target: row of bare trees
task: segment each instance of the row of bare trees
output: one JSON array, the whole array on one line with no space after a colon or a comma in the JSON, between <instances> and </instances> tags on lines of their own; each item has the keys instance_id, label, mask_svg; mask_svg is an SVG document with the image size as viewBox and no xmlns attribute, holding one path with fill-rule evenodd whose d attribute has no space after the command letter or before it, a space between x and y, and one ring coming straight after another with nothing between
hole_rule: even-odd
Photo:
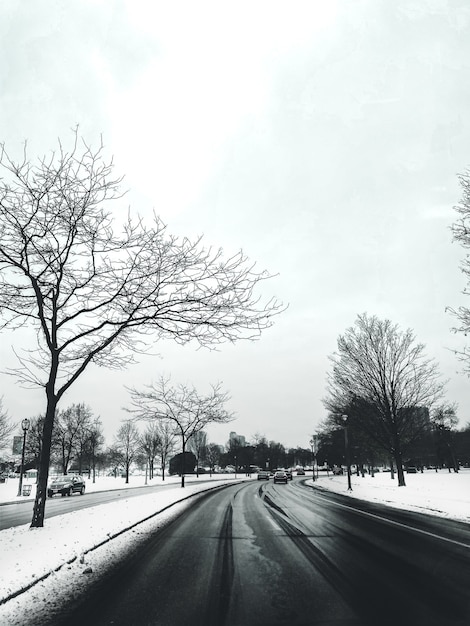
<instances>
[{"instance_id":1,"label":"row of bare trees","mask_svg":"<svg viewBox=\"0 0 470 626\"><path fill-rule=\"evenodd\" d=\"M94 416L91 408L83 403L71 405L62 411L58 411L56 416L51 443L51 461L59 467L62 474L67 474L72 460L77 464L77 468L80 474L84 465L91 468L94 479L97 452L101 449L104 441L101 420ZM44 416L41 415L30 419L30 427L26 441L26 457L31 465L38 466L43 444L43 434Z\"/></svg>"},{"instance_id":2,"label":"row of bare trees","mask_svg":"<svg viewBox=\"0 0 470 626\"><path fill-rule=\"evenodd\" d=\"M171 409L170 417L165 413L151 412L147 392L145 392L147 411L145 415L146 428L142 433L139 427L140 417L124 420L117 432L111 446L104 448L105 439L100 418L95 418L90 408L84 404L74 404L57 414L52 437L51 450L51 461L63 475L67 474L71 468L82 475L84 468L93 476L94 483L97 462L110 468L114 474L123 472L128 483L130 467L137 462L146 467L149 479L153 479L156 465L161 468L163 480L170 455L178 449L188 449L196 456L198 468L202 460L215 463L219 458L214 452L215 444L208 444L207 433L201 429L215 418L214 412L208 412L208 406L214 407L216 402L222 404L226 398L226 394L220 395L218 388L213 388L211 404L207 397L200 398L194 389L168 387L168 381L162 380L159 385L152 385L154 395L158 389L165 392L166 406ZM30 425L26 442L26 459L28 467L38 467L41 449L44 415L30 418ZM139 392L134 391L135 404L142 411ZM184 470L181 481L184 487Z\"/></svg>"},{"instance_id":3,"label":"row of bare trees","mask_svg":"<svg viewBox=\"0 0 470 626\"><path fill-rule=\"evenodd\" d=\"M214 447L209 446L204 428L211 423L225 423L233 417L224 407L229 395L222 391L220 384L211 387L211 392L203 396L194 388L186 385L172 386L169 379L162 378L157 382L149 385L143 390L131 390L132 405L128 410L131 415L129 419L124 420L117 433L113 445L106 450L106 458L116 472L122 469L128 482L130 469L133 463L144 458L150 479L154 478L155 460L163 470L163 478L169 455L177 448L182 451L183 458L187 448L194 453L198 468L201 460L209 457L209 464L216 459ZM103 448L104 440L100 418L95 418L90 407L83 403L72 405L57 413L51 439L51 462L59 468L62 474L67 474L73 461L75 470L81 473L84 466L89 468L94 480L97 455ZM26 457L29 465L36 468L39 464L43 442L43 432L44 416L31 418L26 447ZM139 429L139 422L145 422L146 428L142 435ZM184 466L181 473L184 488Z\"/></svg>"}]
</instances>

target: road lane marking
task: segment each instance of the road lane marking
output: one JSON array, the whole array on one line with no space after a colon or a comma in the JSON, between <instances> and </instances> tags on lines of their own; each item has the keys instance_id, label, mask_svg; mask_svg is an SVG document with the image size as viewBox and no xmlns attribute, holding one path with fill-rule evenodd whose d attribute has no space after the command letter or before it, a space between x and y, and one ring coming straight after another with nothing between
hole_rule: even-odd
<instances>
[{"instance_id":1,"label":"road lane marking","mask_svg":"<svg viewBox=\"0 0 470 626\"><path fill-rule=\"evenodd\" d=\"M462 542L438 535L434 533L410 526L406 524L389 519L376 514L358 509L349 505L339 503L324 497L328 502L342 508L344 508L364 516L367 516L387 523L393 525L420 533L424 535L463 547L470 550L470 545Z\"/></svg>"}]
</instances>

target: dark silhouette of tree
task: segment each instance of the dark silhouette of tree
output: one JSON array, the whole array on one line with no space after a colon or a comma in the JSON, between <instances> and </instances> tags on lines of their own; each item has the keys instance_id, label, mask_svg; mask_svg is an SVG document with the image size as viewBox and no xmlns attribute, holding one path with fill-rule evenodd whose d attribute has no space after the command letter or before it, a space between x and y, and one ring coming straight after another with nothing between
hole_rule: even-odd
<instances>
[{"instance_id":1,"label":"dark silhouette of tree","mask_svg":"<svg viewBox=\"0 0 470 626\"><path fill-rule=\"evenodd\" d=\"M132 463L141 451L141 437L137 428L131 420L125 420L116 434L114 446L115 453L120 462L120 464L123 468L125 473L125 481L127 485L129 482L129 471Z\"/></svg>"},{"instance_id":2,"label":"dark silhouette of tree","mask_svg":"<svg viewBox=\"0 0 470 626\"><path fill-rule=\"evenodd\" d=\"M141 447L146 457L148 467L149 477L150 481L154 476L154 463L161 445L161 438L156 424L152 423L147 425L146 429L141 436Z\"/></svg>"},{"instance_id":3,"label":"dark silhouette of tree","mask_svg":"<svg viewBox=\"0 0 470 626\"><path fill-rule=\"evenodd\" d=\"M272 471L273 470L286 467L286 453L284 445L279 442L274 441L270 441L269 444L269 460L270 458L269 467Z\"/></svg>"},{"instance_id":4,"label":"dark silhouette of tree","mask_svg":"<svg viewBox=\"0 0 470 626\"><path fill-rule=\"evenodd\" d=\"M179 453L172 457L169 461L169 472L171 476L177 474L183 477L186 472L190 473L194 472L196 465L196 458L192 452L187 451L183 453Z\"/></svg>"},{"instance_id":5,"label":"dark silhouette of tree","mask_svg":"<svg viewBox=\"0 0 470 626\"><path fill-rule=\"evenodd\" d=\"M210 470L210 476L214 472L215 466L218 465L221 457L221 447L217 444L213 443L209 443L206 448L205 453L205 459L209 466Z\"/></svg>"},{"instance_id":6,"label":"dark silhouette of tree","mask_svg":"<svg viewBox=\"0 0 470 626\"><path fill-rule=\"evenodd\" d=\"M101 421L99 417L94 417L90 407L84 407L88 412L88 418L79 430L76 443L76 452L75 459L78 469L79 474L84 473L84 467L86 467L88 472L88 476L95 484L96 478L97 459L101 451L105 441Z\"/></svg>"},{"instance_id":7,"label":"dark silhouette of tree","mask_svg":"<svg viewBox=\"0 0 470 626\"><path fill-rule=\"evenodd\" d=\"M59 401L90 364L112 368L123 367L158 339L170 338L183 345L191 341L210 347L223 342L257 338L283 308L275 299L263 304L255 293L258 284L271 276L265 272L257 272L242 252L225 259L221 251L203 247L201 237L194 241L169 235L164 224L155 216L151 227L130 212L123 223L117 222L107 205L122 198L121 179L113 174L113 163L103 160L103 145L95 150L79 140L75 132L75 143L69 152L59 143L58 150L34 163L30 161L25 147L22 159L18 163L11 159L3 146L0 152L0 165L5 175L0 180L0 311L4 319L3 328L16 328L29 323L37 332L37 344L18 354L19 367L9 371L22 384L43 387L46 399L37 492L34 506L31 527L43 526L53 427Z\"/></svg>"},{"instance_id":8,"label":"dark silhouette of tree","mask_svg":"<svg viewBox=\"0 0 470 626\"><path fill-rule=\"evenodd\" d=\"M155 422L155 427L159 434L160 441L158 449L162 474L162 480L165 481L165 469L167 465L169 457L173 452L175 447L175 441L176 437L174 428L171 422L163 420Z\"/></svg>"},{"instance_id":9,"label":"dark silhouette of tree","mask_svg":"<svg viewBox=\"0 0 470 626\"><path fill-rule=\"evenodd\" d=\"M3 405L3 398L0 398L0 451L8 446L11 446L11 438L16 427L16 425L12 421Z\"/></svg>"},{"instance_id":10,"label":"dark silhouette of tree","mask_svg":"<svg viewBox=\"0 0 470 626\"><path fill-rule=\"evenodd\" d=\"M256 433L253 438L254 456L254 464L263 469L268 469L270 456L269 447L268 441L265 436L258 433Z\"/></svg>"},{"instance_id":11,"label":"dark silhouette of tree","mask_svg":"<svg viewBox=\"0 0 470 626\"><path fill-rule=\"evenodd\" d=\"M369 438L381 443L396 463L399 486L405 486L403 467L403 445L423 431L426 421L426 416L422 409L428 410L442 397L444 385L440 378L436 363L424 356L424 345L415 342L415 337L411 330L402 331L388 320L383 321L374 316L369 317L365 314L358 316L355 325L338 337L338 351L331 356L332 370L328 375L328 395L324 402L326 409L336 415L354 413L355 422L360 421Z\"/></svg>"},{"instance_id":12,"label":"dark silhouette of tree","mask_svg":"<svg viewBox=\"0 0 470 626\"><path fill-rule=\"evenodd\" d=\"M33 462L36 470L39 466L39 460L41 451L44 416L42 415L30 417L30 427L28 430L26 440L26 447L25 458Z\"/></svg>"},{"instance_id":13,"label":"dark silhouette of tree","mask_svg":"<svg viewBox=\"0 0 470 626\"><path fill-rule=\"evenodd\" d=\"M189 387L185 385L171 386L169 379L161 378L158 382L147 386L144 390L130 390L132 402L132 406L128 409L138 420L169 422L173 425L174 431L180 439L183 459L189 440L211 423L226 423L232 420L233 416L225 410L224 406L229 398L228 393L222 392L220 383L211 387L211 392L206 395L200 395L194 387ZM181 476L181 487L185 486L184 467Z\"/></svg>"},{"instance_id":14,"label":"dark silhouette of tree","mask_svg":"<svg viewBox=\"0 0 470 626\"><path fill-rule=\"evenodd\" d=\"M196 459L196 475L198 478L199 474L200 464L201 460L204 456L205 450L207 443L207 433L202 430L197 432L189 439L188 444L189 451L193 453Z\"/></svg>"},{"instance_id":15,"label":"dark silhouette of tree","mask_svg":"<svg viewBox=\"0 0 470 626\"><path fill-rule=\"evenodd\" d=\"M450 405L442 405L438 406L433 410L431 418L435 433L437 453L440 465L445 464L449 471L459 472L459 467L458 462L454 452L454 448L453 439L454 441L455 428L458 423L458 418L456 413L457 409L456 404Z\"/></svg>"},{"instance_id":16,"label":"dark silhouette of tree","mask_svg":"<svg viewBox=\"0 0 470 626\"><path fill-rule=\"evenodd\" d=\"M92 421L92 412L89 407L82 403L80 404L74 404L64 410L58 413L54 430L53 438L59 451L61 468L65 476L68 472L71 461L79 456L84 442L87 437L87 430L90 426Z\"/></svg>"}]
</instances>

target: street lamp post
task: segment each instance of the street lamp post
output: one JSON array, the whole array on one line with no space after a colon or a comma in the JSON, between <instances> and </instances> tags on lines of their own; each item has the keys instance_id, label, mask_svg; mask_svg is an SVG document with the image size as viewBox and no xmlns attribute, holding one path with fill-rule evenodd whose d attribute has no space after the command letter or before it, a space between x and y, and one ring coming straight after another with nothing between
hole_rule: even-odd
<instances>
[{"instance_id":1,"label":"street lamp post","mask_svg":"<svg viewBox=\"0 0 470 626\"><path fill-rule=\"evenodd\" d=\"M18 490L17 496L21 496L22 492L23 477L24 469L25 447L26 439L26 434L30 426L30 420L26 418L22 420L21 424L23 431L22 459L21 461L20 474Z\"/></svg>"},{"instance_id":2,"label":"street lamp post","mask_svg":"<svg viewBox=\"0 0 470 626\"><path fill-rule=\"evenodd\" d=\"M318 481L319 476L318 467L318 447L319 449L318 442L318 436L316 433L314 436L313 434L314 444L314 449L315 455L314 462L316 470L316 478Z\"/></svg>"},{"instance_id":3,"label":"street lamp post","mask_svg":"<svg viewBox=\"0 0 470 626\"><path fill-rule=\"evenodd\" d=\"M351 474L350 453L349 449L348 428L348 415L342 415L344 425L345 441L345 450L347 470L348 486L348 491L352 491L351 480Z\"/></svg>"},{"instance_id":4,"label":"street lamp post","mask_svg":"<svg viewBox=\"0 0 470 626\"><path fill-rule=\"evenodd\" d=\"M312 438L309 443L310 443L311 448L312 452L312 478L314 482L316 478L315 475L315 440L312 436Z\"/></svg>"}]
</instances>

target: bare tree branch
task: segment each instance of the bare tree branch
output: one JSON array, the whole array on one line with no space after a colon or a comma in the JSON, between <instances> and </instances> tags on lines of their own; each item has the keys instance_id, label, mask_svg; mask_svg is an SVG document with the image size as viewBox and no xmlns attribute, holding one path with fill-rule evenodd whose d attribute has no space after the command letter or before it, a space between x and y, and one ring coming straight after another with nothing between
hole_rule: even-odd
<instances>
[{"instance_id":1,"label":"bare tree branch","mask_svg":"<svg viewBox=\"0 0 470 626\"><path fill-rule=\"evenodd\" d=\"M157 382L146 386L144 390L130 389L131 399L131 407L127 409L136 419L141 420L167 422L172 424L175 432L181 439L183 456L185 452L188 442L204 429L209 423L226 423L234 419L233 414L226 411L224 407L229 398L228 393L222 392L221 383L211 386L211 392L204 396L200 395L194 387L189 387L185 385L171 386L170 379L161 377ZM185 487L183 470L181 487Z\"/></svg>"},{"instance_id":2,"label":"bare tree branch","mask_svg":"<svg viewBox=\"0 0 470 626\"><path fill-rule=\"evenodd\" d=\"M37 345L22 354L21 366L8 372L24 383L41 385L45 390L47 401L37 494L32 526L43 525L51 437L57 403L91 363L106 367L124 367L156 340L171 339L181 344L193 341L204 347L215 348L222 342L258 338L263 331L284 308L275 298L263 303L256 291L270 276L266 271L258 272L242 251L226 259L221 251L204 247L201 238L194 241L169 235L165 226L155 214L150 226L129 211L123 225L116 221L109 204L122 198L121 178L113 175L114 162L105 160L103 145L95 149L79 139L76 129L72 149L68 152L60 142L58 151L31 163L25 146L22 160L16 163L1 146L0 166L8 177L0 180L0 311L4 328L17 328L26 323L37 332Z\"/></svg>"}]
</instances>

